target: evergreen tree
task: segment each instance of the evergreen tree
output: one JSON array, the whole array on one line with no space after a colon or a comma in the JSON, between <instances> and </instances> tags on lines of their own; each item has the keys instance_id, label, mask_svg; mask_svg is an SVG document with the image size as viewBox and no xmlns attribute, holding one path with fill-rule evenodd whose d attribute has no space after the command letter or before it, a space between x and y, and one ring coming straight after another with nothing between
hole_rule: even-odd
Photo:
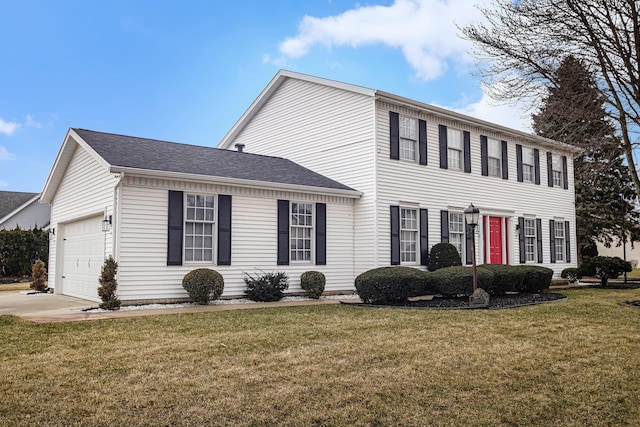
<instances>
[{"instance_id":1,"label":"evergreen tree","mask_svg":"<svg viewBox=\"0 0 640 427\"><path fill-rule=\"evenodd\" d=\"M640 214L636 211L637 195L628 169L623 160L623 152L615 128L608 119L603 99L589 70L576 58L568 56L561 62L552 79L553 83L539 111L533 115L533 129L538 135L579 147L583 150L574 159L574 168L576 199L576 222L579 257L581 261L582 250L597 240L608 246L622 243L627 235L631 235L631 242L640 237Z\"/></svg>"}]
</instances>

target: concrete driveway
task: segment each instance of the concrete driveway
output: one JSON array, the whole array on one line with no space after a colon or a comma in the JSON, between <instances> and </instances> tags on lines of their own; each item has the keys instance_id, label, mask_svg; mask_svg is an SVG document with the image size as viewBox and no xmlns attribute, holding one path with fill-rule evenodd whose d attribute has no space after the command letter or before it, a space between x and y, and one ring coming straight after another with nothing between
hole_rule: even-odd
<instances>
[{"instance_id":1,"label":"concrete driveway","mask_svg":"<svg viewBox=\"0 0 640 427\"><path fill-rule=\"evenodd\" d=\"M50 294L38 294L28 295L28 291L0 291L0 315L14 315L24 317L57 314L64 314L81 313L83 308L97 306L97 303L77 298L67 296Z\"/></svg>"}]
</instances>

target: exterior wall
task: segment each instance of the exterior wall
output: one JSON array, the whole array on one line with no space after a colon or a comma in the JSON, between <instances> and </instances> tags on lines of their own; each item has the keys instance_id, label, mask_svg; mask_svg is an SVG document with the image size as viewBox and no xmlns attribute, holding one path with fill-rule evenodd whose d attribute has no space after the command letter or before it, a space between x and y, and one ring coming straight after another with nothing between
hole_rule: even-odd
<instances>
[{"instance_id":1,"label":"exterior wall","mask_svg":"<svg viewBox=\"0 0 640 427\"><path fill-rule=\"evenodd\" d=\"M215 269L223 275L225 282L223 297L243 296L245 290L244 273L256 273L274 271L286 271L289 277L289 292L301 292L300 275L309 269L324 272L327 280L325 291L353 291L353 200L341 197L316 196L305 194L224 186L201 183L192 183L126 176L123 182L121 195L119 236L117 246L119 269L118 273L119 295L124 302L177 300L189 297L181 284L185 274L194 269L202 267ZM213 263L185 263L181 266L167 266L168 190L177 190L199 194L226 194L232 196L232 260L230 266L218 266ZM287 266L276 266L277 254L277 199L327 203L327 265L321 266L310 263L292 263Z\"/></svg>"},{"instance_id":2,"label":"exterior wall","mask_svg":"<svg viewBox=\"0 0 640 427\"><path fill-rule=\"evenodd\" d=\"M111 215L113 211L113 190L116 180L116 176L107 172L104 168L83 149L77 145L70 162L51 203L51 221L50 228L55 229L55 235L51 235L48 274L49 272L49 286L56 288L56 284L61 280L59 272L64 254L57 248L62 247L65 224L75 220L103 213L106 207ZM105 257L112 253L112 244L111 233L105 233ZM55 293L60 293L61 289L57 288Z\"/></svg>"},{"instance_id":3,"label":"exterior wall","mask_svg":"<svg viewBox=\"0 0 640 427\"><path fill-rule=\"evenodd\" d=\"M622 244L616 247L615 243L608 248L603 244L597 241L597 246L598 254L602 256L617 257L625 259L631 263L634 268L640 268L640 242L626 243L626 245Z\"/></svg>"},{"instance_id":4,"label":"exterior wall","mask_svg":"<svg viewBox=\"0 0 640 427\"><path fill-rule=\"evenodd\" d=\"M372 97L297 79L287 79L242 131L231 144L244 143L246 152L284 157L362 192L363 196L357 201L354 221L355 237L354 245L356 270L363 271L371 265L372 259L369 254L369 249L378 247L375 231L375 200L374 101Z\"/></svg>"},{"instance_id":5,"label":"exterior wall","mask_svg":"<svg viewBox=\"0 0 640 427\"><path fill-rule=\"evenodd\" d=\"M5 229L14 229L18 226L22 229L27 229L40 228L48 226L50 221L50 206L41 204L36 200L9 218L4 222L0 224L0 230Z\"/></svg>"},{"instance_id":6,"label":"exterior wall","mask_svg":"<svg viewBox=\"0 0 640 427\"><path fill-rule=\"evenodd\" d=\"M472 203L480 209L480 213L508 217L507 250L510 264L519 264L518 234L515 227L518 222L518 217L532 215L542 219L543 266L552 268L557 277L564 268L576 266L575 217L573 167L571 154L556 152L567 156L568 189L547 186L546 148L533 146L530 142L515 139L460 122L455 122L420 111L378 101L377 118L378 184L378 226L379 244L377 262L379 266L390 264L390 205L396 205L428 209L429 247L441 241L440 228L440 210L462 211ZM389 110L427 121L427 166L414 162L390 159ZM471 132L471 173L440 168L439 155L439 124ZM498 177L481 175L480 134L507 142L509 180ZM550 263L549 219L560 218L570 222L571 238L571 263ZM516 144L540 149L540 186L530 182L517 182ZM483 227L477 227L476 241L478 264L484 263Z\"/></svg>"}]
</instances>

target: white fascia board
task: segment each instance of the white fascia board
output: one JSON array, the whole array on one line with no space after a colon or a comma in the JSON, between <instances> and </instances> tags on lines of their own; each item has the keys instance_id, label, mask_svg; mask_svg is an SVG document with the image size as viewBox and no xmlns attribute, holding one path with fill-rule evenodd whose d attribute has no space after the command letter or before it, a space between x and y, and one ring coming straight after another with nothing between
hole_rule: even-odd
<instances>
[{"instance_id":1,"label":"white fascia board","mask_svg":"<svg viewBox=\"0 0 640 427\"><path fill-rule=\"evenodd\" d=\"M218 144L217 148L224 149L230 149L231 143L247 124L270 98L286 79L291 78L344 90L370 96L375 96L375 90L363 87L322 78L286 70L279 70L278 72L229 131Z\"/></svg>"},{"instance_id":2,"label":"white fascia board","mask_svg":"<svg viewBox=\"0 0 640 427\"><path fill-rule=\"evenodd\" d=\"M0 219L0 224L4 223L13 216L15 215L36 201L40 198L40 194L37 194L37 195L27 201L17 208L15 209L4 217Z\"/></svg>"},{"instance_id":3,"label":"white fascia board","mask_svg":"<svg viewBox=\"0 0 640 427\"><path fill-rule=\"evenodd\" d=\"M469 123L476 126L521 139L527 140L542 146L559 150L574 154L578 154L582 151L580 148L564 143L507 127L439 107L413 100L389 93L381 91L375 91L379 100L401 105L416 109L423 110L445 118L465 123Z\"/></svg>"},{"instance_id":4,"label":"white fascia board","mask_svg":"<svg viewBox=\"0 0 640 427\"><path fill-rule=\"evenodd\" d=\"M128 175L161 179L167 179L192 182L198 182L249 188L267 189L332 196L340 196L350 198L360 198L363 193L355 190L348 190L290 184L222 177L175 172L151 170L113 166L108 170L112 173L122 173Z\"/></svg>"}]
</instances>

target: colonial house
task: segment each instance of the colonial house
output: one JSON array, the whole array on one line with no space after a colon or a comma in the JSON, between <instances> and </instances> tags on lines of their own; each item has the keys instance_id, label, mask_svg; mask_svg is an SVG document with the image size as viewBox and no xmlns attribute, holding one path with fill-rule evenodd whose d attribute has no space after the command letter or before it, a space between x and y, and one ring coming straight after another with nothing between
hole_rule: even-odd
<instances>
[{"instance_id":1,"label":"colonial house","mask_svg":"<svg viewBox=\"0 0 640 427\"><path fill-rule=\"evenodd\" d=\"M573 147L384 92L287 71L279 72L215 149L78 129L68 131L40 199L52 205L49 283L59 293L97 300L98 275L105 256L112 255L118 262L119 297L126 303L183 300L187 295L180 283L186 273L198 267L216 268L225 278L225 297L241 296L244 292L244 275L270 271L286 271L291 279L290 292L299 291L299 275L311 269L325 273L328 293L354 291L354 278L363 271L380 266L406 265L424 268L431 246L444 240L455 245L466 264L470 263L471 231L464 223L463 211L471 202L480 209L482 219L475 241L480 263L531 263L553 268L557 276L563 268L575 266L575 217L572 161Z\"/></svg>"}]
</instances>

